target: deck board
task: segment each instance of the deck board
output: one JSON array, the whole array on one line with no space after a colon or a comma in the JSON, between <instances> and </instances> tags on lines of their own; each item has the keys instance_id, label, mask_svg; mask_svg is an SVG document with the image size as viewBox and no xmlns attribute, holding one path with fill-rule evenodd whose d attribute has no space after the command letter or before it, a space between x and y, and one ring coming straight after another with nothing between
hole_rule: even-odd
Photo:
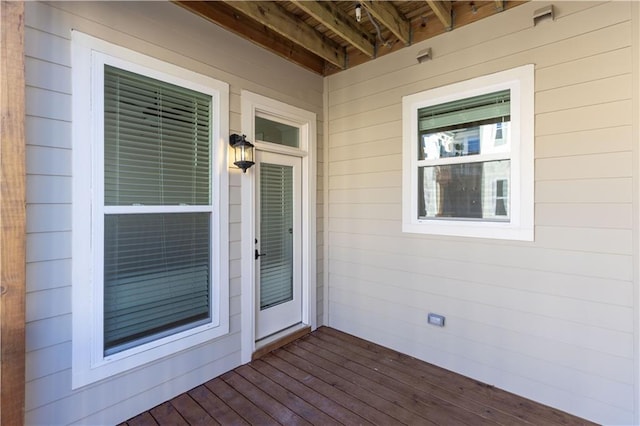
<instances>
[{"instance_id":1,"label":"deck board","mask_svg":"<svg viewBox=\"0 0 640 426\"><path fill-rule=\"evenodd\" d=\"M246 425L250 425L245 420L223 401L214 394L205 386L199 386L188 392L188 395L206 411L210 414L213 419L218 423L222 425L232 424L241 426Z\"/></svg>"},{"instance_id":2,"label":"deck board","mask_svg":"<svg viewBox=\"0 0 640 426\"><path fill-rule=\"evenodd\" d=\"M129 420L124 425L278 425L392 424L521 425L586 425L592 423L443 369L389 349L327 327L321 328L248 364L241 366Z\"/></svg>"}]
</instances>

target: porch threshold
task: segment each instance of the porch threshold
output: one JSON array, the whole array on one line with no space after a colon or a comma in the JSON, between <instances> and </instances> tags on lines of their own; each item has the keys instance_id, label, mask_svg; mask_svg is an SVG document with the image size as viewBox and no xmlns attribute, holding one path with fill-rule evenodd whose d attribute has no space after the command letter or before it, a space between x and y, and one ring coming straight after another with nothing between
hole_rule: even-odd
<instances>
[{"instance_id":1,"label":"porch threshold","mask_svg":"<svg viewBox=\"0 0 640 426\"><path fill-rule=\"evenodd\" d=\"M302 337L311 332L311 327L302 323L300 323L295 325L258 341L256 341L256 349L252 355L252 362L270 352L288 344Z\"/></svg>"},{"instance_id":2,"label":"porch threshold","mask_svg":"<svg viewBox=\"0 0 640 426\"><path fill-rule=\"evenodd\" d=\"M120 426L149 425L244 424L312 424L321 425L350 424L469 425L483 424L536 425L589 425L593 423L558 410L521 397L328 327L322 327L277 349L267 352L247 364L230 371L125 422Z\"/></svg>"}]
</instances>

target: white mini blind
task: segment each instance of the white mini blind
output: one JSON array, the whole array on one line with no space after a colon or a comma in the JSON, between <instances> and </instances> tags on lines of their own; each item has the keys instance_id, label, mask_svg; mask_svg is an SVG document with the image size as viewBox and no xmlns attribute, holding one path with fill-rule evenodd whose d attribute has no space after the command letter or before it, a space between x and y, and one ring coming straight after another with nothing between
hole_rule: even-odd
<instances>
[{"instance_id":1,"label":"white mini blind","mask_svg":"<svg viewBox=\"0 0 640 426\"><path fill-rule=\"evenodd\" d=\"M293 168L289 166L261 163L260 168L260 208L261 216L260 227L261 249L265 256L261 257L260 266L260 308L265 309L293 299Z\"/></svg>"},{"instance_id":2,"label":"white mini blind","mask_svg":"<svg viewBox=\"0 0 640 426\"><path fill-rule=\"evenodd\" d=\"M104 206L121 206L117 212L104 215L104 354L109 355L206 322L211 318L211 128L211 96L117 68L104 65ZM140 205L149 206L150 210L144 213L126 210ZM201 206L202 212L180 212L186 206ZM175 206L170 214L162 210L162 206Z\"/></svg>"},{"instance_id":3,"label":"white mini blind","mask_svg":"<svg viewBox=\"0 0 640 426\"><path fill-rule=\"evenodd\" d=\"M104 81L105 115L104 156L105 176L105 205L131 205L135 204L150 205L206 205L210 203L210 136L211 96L117 68L105 65Z\"/></svg>"},{"instance_id":4,"label":"white mini blind","mask_svg":"<svg viewBox=\"0 0 640 426\"><path fill-rule=\"evenodd\" d=\"M210 236L209 231L210 213L182 213L177 214L121 214L105 216L104 303L104 348L107 355L150 340L158 338L172 331L210 318Z\"/></svg>"},{"instance_id":5,"label":"white mini blind","mask_svg":"<svg viewBox=\"0 0 640 426\"><path fill-rule=\"evenodd\" d=\"M510 121L510 89L473 97L422 108L418 110L418 122L419 132L435 133L465 127L471 127L503 121Z\"/></svg>"}]
</instances>

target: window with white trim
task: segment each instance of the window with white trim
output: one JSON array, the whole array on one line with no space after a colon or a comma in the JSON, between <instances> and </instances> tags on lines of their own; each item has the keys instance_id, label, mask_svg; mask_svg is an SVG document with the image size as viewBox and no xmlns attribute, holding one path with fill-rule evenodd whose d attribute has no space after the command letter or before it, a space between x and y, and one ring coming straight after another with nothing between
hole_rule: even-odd
<instances>
[{"instance_id":1,"label":"window with white trim","mask_svg":"<svg viewBox=\"0 0 640 426\"><path fill-rule=\"evenodd\" d=\"M225 137L228 133L228 86L221 82L78 33L74 33L74 125L73 334L73 387L78 387L177 352L228 333L228 195Z\"/></svg>"},{"instance_id":2,"label":"window with white trim","mask_svg":"<svg viewBox=\"0 0 640 426\"><path fill-rule=\"evenodd\" d=\"M403 231L428 234L525 240L533 240L533 175L534 65L526 65L517 68L403 97Z\"/></svg>"}]
</instances>

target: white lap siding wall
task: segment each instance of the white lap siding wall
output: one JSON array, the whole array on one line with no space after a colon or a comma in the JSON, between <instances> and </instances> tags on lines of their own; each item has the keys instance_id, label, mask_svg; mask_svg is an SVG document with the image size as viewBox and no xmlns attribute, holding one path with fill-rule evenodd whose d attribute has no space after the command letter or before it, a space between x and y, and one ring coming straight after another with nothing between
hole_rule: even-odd
<instances>
[{"instance_id":1,"label":"white lap siding wall","mask_svg":"<svg viewBox=\"0 0 640 426\"><path fill-rule=\"evenodd\" d=\"M460 373L597 422L612 424L638 423L637 392L638 335L637 228L637 179L638 79L638 6L632 2L554 2L556 18L533 26L533 12L551 2L531 2L328 78L327 84L328 114L327 178L328 312L329 325ZM402 96L531 63L535 65L535 242L528 242L421 235L402 233ZM446 315L446 327L439 328L427 324L428 311ZM431 46L433 59L417 64L416 53Z\"/></svg>"},{"instance_id":2,"label":"white lap siding wall","mask_svg":"<svg viewBox=\"0 0 640 426\"><path fill-rule=\"evenodd\" d=\"M72 309L71 304L71 192L72 188L71 139L71 29L76 30L230 83L230 132L240 132L240 91L246 89L316 113L319 121L318 129L322 129L322 78L281 59L171 3L157 2L76 2L46 3L27 2L25 15L27 175L27 287L26 424L114 424L127 419L240 364L240 219L241 215L240 194L241 176L237 168L230 171L229 211L230 247L230 333L226 336L103 381L75 390L71 388ZM318 146L322 149L322 135L318 134Z\"/></svg>"}]
</instances>

